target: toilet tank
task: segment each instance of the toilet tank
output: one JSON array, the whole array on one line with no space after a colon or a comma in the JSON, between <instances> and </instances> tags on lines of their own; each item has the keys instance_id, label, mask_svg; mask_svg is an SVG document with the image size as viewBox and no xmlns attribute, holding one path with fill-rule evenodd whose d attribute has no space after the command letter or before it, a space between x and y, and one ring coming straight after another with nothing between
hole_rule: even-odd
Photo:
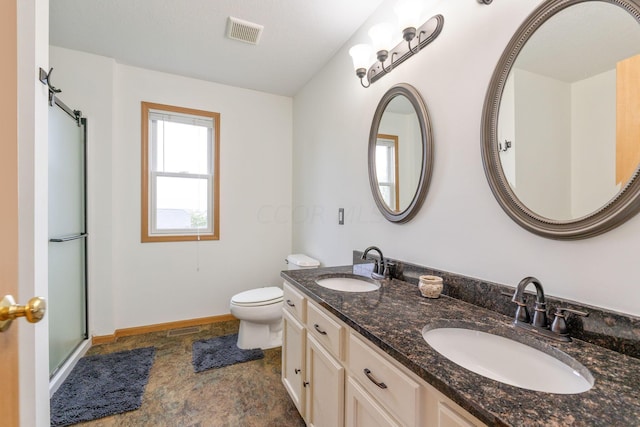
<instances>
[{"instance_id":1,"label":"toilet tank","mask_svg":"<svg viewBox=\"0 0 640 427\"><path fill-rule=\"evenodd\" d=\"M308 256L303 254L292 254L288 255L285 261L287 264L288 270L306 269L315 268L319 267L320 264L319 261Z\"/></svg>"}]
</instances>

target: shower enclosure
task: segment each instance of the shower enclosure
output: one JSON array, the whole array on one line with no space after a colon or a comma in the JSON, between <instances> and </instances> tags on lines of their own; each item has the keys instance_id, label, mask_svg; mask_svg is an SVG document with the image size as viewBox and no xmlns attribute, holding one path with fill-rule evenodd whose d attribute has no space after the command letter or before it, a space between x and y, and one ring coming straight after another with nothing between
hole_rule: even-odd
<instances>
[{"instance_id":1,"label":"shower enclosure","mask_svg":"<svg viewBox=\"0 0 640 427\"><path fill-rule=\"evenodd\" d=\"M86 204L86 120L79 111L70 109L60 100L52 95L49 110L49 160L48 164L49 202L48 224L49 228L49 277L49 298L48 305L49 327L49 371L51 378L88 336L87 327L87 243Z\"/></svg>"}]
</instances>

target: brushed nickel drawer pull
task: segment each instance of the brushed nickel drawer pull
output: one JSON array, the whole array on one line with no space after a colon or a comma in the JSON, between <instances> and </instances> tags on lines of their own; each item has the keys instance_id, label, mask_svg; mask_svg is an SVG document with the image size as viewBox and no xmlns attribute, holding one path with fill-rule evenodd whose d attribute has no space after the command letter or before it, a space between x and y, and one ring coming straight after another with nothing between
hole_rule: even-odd
<instances>
[{"instance_id":1,"label":"brushed nickel drawer pull","mask_svg":"<svg viewBox=\"0 0 640 427\"><path fill-rule=\"evenodd\" d=\"M320 329L320 328L318 324L314 324L314 327L317 332L323 335L327 335L327 332Z\"/></svg>"},{"instance_id":2,"label":"brushed nickel drawer pull","mask_svg":"<svg viewBox=\"0 0 640 427\"><path fill-rule=\"evenodd\" d=\"M368 379L372 382L377 386L382 389L386 389L387 387L387 385L386 384L382 382L378 382L373 376L371 372L367 367L366 369L365 367L364 372Z\"/></svg>"},{"instance_id":3,"label":"brushed nickel drawer pull","mask_svg":"<svg viewBox=\"0 0 640 427\"><path fill-rule=\"evenodd\" d=\"M295 307L295 304L289 299L286 300L287 305L289 305L291 307Z\"/></svg>"}]
</instances>

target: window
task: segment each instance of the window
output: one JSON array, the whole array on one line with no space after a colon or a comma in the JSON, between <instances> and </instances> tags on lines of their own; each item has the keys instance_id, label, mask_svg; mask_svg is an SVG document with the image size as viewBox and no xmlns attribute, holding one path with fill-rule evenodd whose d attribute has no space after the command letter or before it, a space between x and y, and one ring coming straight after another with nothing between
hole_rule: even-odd
<instances>
[{"instance_id":1,"label":"window","mask_svg":"<svg viewBox=\"0 0 640 427\"><path fill-rule=\"evenodd\" d=\"M392 211L399 211L399 190L398 167L398 136L390 135L378 134L376 145L376 151L375 155L376 163L376 174L379 190L383 200Z\"/></svg>"},{"instance_id":2,"label":"window","mask_svg":"<svg viewBox=\"0 0 640 427\"><path fill-rule=\"evenodd\" d=\"M206 240L219 240L219 142L220 114L216 113L171 106L142 102L142 242Z\"/></svg>"}]
</instances>

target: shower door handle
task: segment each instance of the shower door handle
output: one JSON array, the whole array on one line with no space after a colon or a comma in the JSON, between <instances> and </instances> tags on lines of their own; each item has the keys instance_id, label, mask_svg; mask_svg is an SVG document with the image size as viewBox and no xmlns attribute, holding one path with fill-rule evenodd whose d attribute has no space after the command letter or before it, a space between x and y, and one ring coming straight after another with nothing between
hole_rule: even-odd
<instances>
[{"instance_id":1,"label":"shower door handle","mask_svg":"<svg viewBox=\"0 0 640 427\"><path fill-rule=\"evenodd\" d=\"M28 301L27 305L23 306L16 304L14 298L10 295L6 295L0 302L0 332L3 332L9 328L13 320L19 317L25 317L31 323L37 323L44 317L46 310L46 301L41 297L33 297Z\"/></svg>"},{"instance_id":2,"label":"shower door handle","mask_svg":"<svg viewBox=\"0 0 640 427\"><path fill-rule=\"evenodd\" d=\"M53 242L57 243L70 241L88 237L87 236L87 233L83 233L75 235L67 236L59 238L53 238L49 239L49 242Z\"/></svg>"}]
</instances>

